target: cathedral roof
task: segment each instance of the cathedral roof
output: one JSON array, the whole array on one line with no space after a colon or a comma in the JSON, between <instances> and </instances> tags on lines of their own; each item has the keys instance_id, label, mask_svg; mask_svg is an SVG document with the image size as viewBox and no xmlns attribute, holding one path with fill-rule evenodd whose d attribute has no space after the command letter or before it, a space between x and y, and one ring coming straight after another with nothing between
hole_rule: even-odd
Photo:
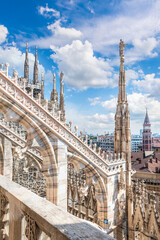
<instances>
[{"instance_id":1,"label":"cathedral roof","mask_svg":"<svg viewBox=\"0 0 160 240\"><path fill-rule=\"evenodd\" d=\"M146 111L146 115L144 120L144 124L150 124L148 113L147 108Z\"/></svg>"}]
</instances>

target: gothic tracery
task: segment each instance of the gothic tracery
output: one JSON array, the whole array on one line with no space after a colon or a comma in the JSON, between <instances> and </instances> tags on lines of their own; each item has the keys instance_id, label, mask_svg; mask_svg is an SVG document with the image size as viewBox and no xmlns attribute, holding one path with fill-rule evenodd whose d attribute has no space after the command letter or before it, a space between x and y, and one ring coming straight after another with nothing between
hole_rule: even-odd
<instances>
[{"instance_id":1,"label":"gothic tracery","mask_svg":"<svg viewBox=\"0 0 160 240\"><path fill-rule=\"evenodd\" d=\"M74 166L73 164L68 164L68 211L75 215L90 221L97 222L97 202L95 194L95 188L93 182L89 185L86 184L86 176L83 169L77 172L75 171Z\"/></svg>"}]
</instances>

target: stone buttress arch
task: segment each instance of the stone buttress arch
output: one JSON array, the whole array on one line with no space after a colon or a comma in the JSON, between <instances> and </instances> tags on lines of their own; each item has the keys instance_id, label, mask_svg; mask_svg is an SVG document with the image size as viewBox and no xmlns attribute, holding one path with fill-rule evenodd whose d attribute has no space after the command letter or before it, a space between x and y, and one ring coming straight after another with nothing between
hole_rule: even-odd
<instances>
[{"instance_id":1,"label":"stone buttress arch","mask_svg":"<svg viewBox=\"0 0 160 240\"><path fill-rule=\"evenodd\" d=\"M98 218L100 222L97 223L104 228L106 228L106 224L104 224L104 219L107 219L107 194L104 182L101 176L97 170L96 171L95 167L88 163L86 160L74 155L75 156L70 158L70 163L72 163L75 167L77 169L81 169L80 163L81 163L85 166L83 169L86 174L86 183L91 185L93 177L95 177L97 181L97 183L95 182L94 184L96 196L97 202L97 208Z\"/></svg>"},{"instance_id":2,"label":"stone buttress arch","mask_svg":"<svg viewBox=\"0 0 160 240\"><path fill-rule=\"evenodd\" d=\"M53 148L47 136L46 135L33 119L32 119L26 114L19 109L14 105L13 105L7 100L0 96L0 104L4 107L0 109L4 114L8 112L9 112L8 109L12 111L14 113L18 115L18 118L14 119L15 120L22 124L23 126L26 130L28 134L27 137L27 143L28 147L32 145L34 137L35 138L37 138L41 147L39 149L43 158L42 171L46 178L47 187L46 191L47 195L47 199L55 204L57 204L57 190L58 186L57 177L58 172L57 171L57 166L54 153ZM7 113L7 119L10 118ZM33 131L34 128L34 133Z\"/></svg>"}]
</instances>

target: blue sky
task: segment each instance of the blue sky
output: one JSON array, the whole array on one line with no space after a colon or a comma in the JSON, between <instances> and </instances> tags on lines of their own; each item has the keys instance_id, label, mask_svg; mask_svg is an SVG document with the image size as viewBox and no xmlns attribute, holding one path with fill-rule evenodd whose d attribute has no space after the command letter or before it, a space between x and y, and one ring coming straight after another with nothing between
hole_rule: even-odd
<instances>
[{"instance_id":1,"label":"blue sky","mask_svg":"<svg viewBox=\"0 0 160 240\"><path fill-rule=\"evenodd\" d=\"M152 132L160 132L160 40L160 21L159 17L160 7L160 0L97 0L93 1L81 0L51 0L46 2L38 0L18 1L20 0L6 0L1 2L0 31L0 63L10 62L10 75L14 69L18 70L19 75L23 76L23 68L25 48L26 41L29 45L30 77L32 79L33 71L35 44L38 48L39 70L39 76L44 72L45 86L45 97L49 99L52 88L52 76L54 72L56 73L57 89L59 89L59 77L60 71L64 71L65 98L67 121L71 121L81 129L94 134L114 131L114 114L115 116L118 88L119 55L118 45L121 37L127 45L125 51L125 63L127 86L127 91L131 117L131 130L132 134L137 134L142 127L146 106L148 109L149 115L152 126Z\"/></svg>"}]
</instances>

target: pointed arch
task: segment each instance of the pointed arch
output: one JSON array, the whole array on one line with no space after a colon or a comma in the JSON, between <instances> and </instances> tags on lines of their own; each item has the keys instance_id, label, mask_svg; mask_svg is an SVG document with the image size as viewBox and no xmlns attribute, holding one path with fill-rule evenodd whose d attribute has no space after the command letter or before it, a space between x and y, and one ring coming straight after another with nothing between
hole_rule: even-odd
<instances>
[{"instance_id":1,"label":"pointed arch","mask_svg":"<svg viewBox=\"0 0 160 240\"><path fill-rule=\"evenodd\" d=\"M104 223L104 219L108 219L107 214L107 194L105 185L102 177L95 167L90 164L84 159L83 159L78 156L70 154L68 154L68 161L76 166L77 169L81 169L81 164L85 165L83 169L86 175L86 184L90 185L90 184L94 184L95 190L95 194L97 202L97 223L104 228L106 228L106 226ZM97 180L93 183L93 179L95 180Z\"/></svg>"},{"instance_id":2,"label":"pointed arch","mask_svg":"<svg viewBox=\"0 0 160 240\"><path fill-rule=\"evenodd\" d=\"M28 133L27 138L27 146L31 146L33 142L33 138L37 140L40 146L39 150L40 150L43 159L42 170L42 171L46 178L47 186L47 199L52 202L56 204L57 204L57 190L58 186L57 179L57 165L56 163L54 151L52 146L47 136L46 135L34 120L27 115L14 105L13 105L7 100L0 96L0 103L2 107L1 110L6 116L7 114L7 118L10 119L10 114L7 113L12 112L15 114L13 119L18 122L25 128Z\"/></svg>"}]
</instances>

